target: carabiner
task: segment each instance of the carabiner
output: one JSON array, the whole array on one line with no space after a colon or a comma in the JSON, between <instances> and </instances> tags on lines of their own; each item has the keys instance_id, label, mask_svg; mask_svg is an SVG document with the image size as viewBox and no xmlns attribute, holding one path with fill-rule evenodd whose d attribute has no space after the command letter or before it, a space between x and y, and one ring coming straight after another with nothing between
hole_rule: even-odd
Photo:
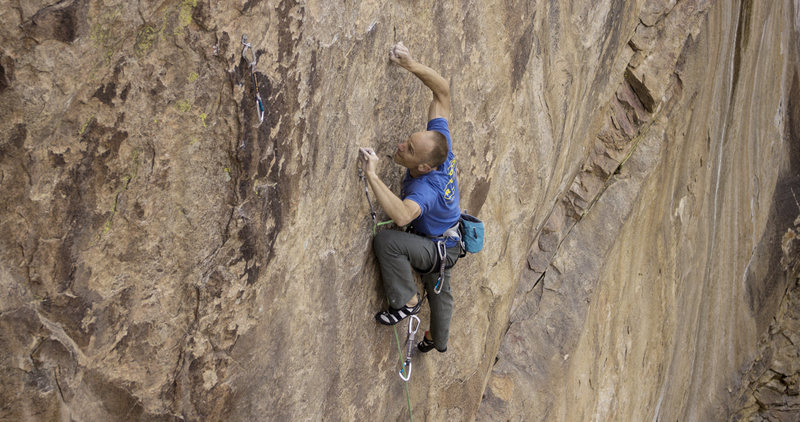
<instances>
[{"instance_id":1,"label":"carabiner","mask_svg":"<svg viewBox=\"0 0 800 422\"><path fill-rule=\"evenodd\" d=\"M242 57L247 61L246 57L246 53L249 48L251 53L252 61L248 61L248 65L252 68L256 66L257 59L250 43L246 42L248 38L246 34L243 34L242 37L243 50L242 51Z\"/></svg>"},{"instance_id":2,"label":"carabiner","mask_svg":"<svg viewBox=\"0 0 800 422\"><path fill-rule=\"evenodd\" d=\"M410 360L406 360L408 361L404 362L403 366L399 372L399 376L403 381L408 382L410 379L412 368L412 363ZM407 367L407 373L408 374L404 375L404 372L406 369Z\"/></svg>"},{"instance_id":3,"label":"carabiner","mask_svg":"<svg viewBox=\"0 0 800 422\"><path fill-rule=\"evenodd\" d=\"M440 269L439 276L436 283L434 287L434 293L438 295L440 293L443 286L445 267L447 255L446 242L445 240L440 240L436 242L437 252L438 256L440 260Z\"/></svg>"},{"instance_id":4,"label":"carabiner","mask_svg":"<svg viewBox=\"0 0 800 422\"><path fill-rule=\"evenodd\" d=\"M257 63L257 57L250 43L247 42L247 35L243 33L242 38L243 49L242 52L242 58L248 62L254 86L255 97L259 114L259 126L263 123L265 112L265 108L259 92L258 83L255 74L255 67ZM251 53L252 61L248 61L246 57L246 53L249 48Z\"/></svg>"},{"instance_id":5,"label":"carabiner","mask_svg":"<svg viewBox=\"0 0 800 422\"><path fill-rule=\"evenodd\" d=\"M411 315L409 321L408 328L408 332L409 336L414 336L418 330L420 323L420 319L415 315ZM416 324L413 323L416 322Z\"/></svg>"}]
</instances>

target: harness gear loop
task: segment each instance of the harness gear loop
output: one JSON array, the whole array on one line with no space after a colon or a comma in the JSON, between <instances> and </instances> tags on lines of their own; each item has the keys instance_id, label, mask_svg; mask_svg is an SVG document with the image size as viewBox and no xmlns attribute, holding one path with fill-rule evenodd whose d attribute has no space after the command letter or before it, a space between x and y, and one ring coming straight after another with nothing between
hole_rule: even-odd
<instances>
[{"instance_id":1,"label":"harness gear loop","mask_svg":"<svg viewBox=\"0 0 800 422\"><path fill-rule=\"evenodd\" d=\"M399 372L399 376L406 382L408 382L410 378L412 369L412 362L411 360L415 336L420 324L420 319L415 315L411 315L408 322L408 335L406 345L406 359L402 367ZM404 371L406 372L404 376Z\"/></svg>"},{"instance_id":2,"label":"harness gear loop","mask_svg":"<svg viewBox=\"0 0 800 422\"><path fill-rule=\"evenodd\" d=\"M257 59L255 52L250 43L247 42L247 34L242 34L242 45L243 43L242 55L243 59L248 62L254 86L255 95L259 113L259 126L264 121L265 110L258 87L258 83L255 74L255 67L257 63ZM252 61L247 60L246 53L249 48L251 53Z\"/></svg>"}]
</instances>

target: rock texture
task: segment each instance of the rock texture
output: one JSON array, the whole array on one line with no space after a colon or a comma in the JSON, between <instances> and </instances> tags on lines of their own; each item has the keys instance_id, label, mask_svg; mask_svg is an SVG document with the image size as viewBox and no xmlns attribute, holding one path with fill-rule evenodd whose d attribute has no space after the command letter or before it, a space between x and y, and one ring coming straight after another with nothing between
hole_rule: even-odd
<instances>
[{"instance_id":1,"label":"rock texture","mask_svg":"<svg viewBox=\"0 0 800 422\"><path fill-rule=\"evenodd\" d=\"M0 1L0 366L0 420L408 420L485 420L714 420L751 415L772 394L757 384L775 315L790 315L785 292L795 281L780 266L782 237L798 213L791 189L800 186L800 41L800 6L797 1L607 0L516 2L432 2L256 0ZM454 268L456 306L448 353L416 356L408 391L396 375L400 368L394 332L373 322L371 315L385 303L370 247L371 221L356 167L357 147L371 145L383 154L423 123L430 95L415 78L387 62L388 48L397 40L450 80L453 100L452 124L463 207L487 222L487 248ZM386 159L380 174L398 190L400 171ZM253 73L241 50L245 33L258 59ZM782 393L792 395L792 372L775 364L770 369L785 376ZM256 85L267 112L260 124L255 101Z\"/></svg>"},{"instance_id":2,"label":"rock texture","mask_svg":"<svg viewBox=\"0 0 800 422\"><path fill-rule=\"evenodd\" d=\"M761 351L747 375L749 382L745 383L740 401L742 408L730 419L737 421L747 420L758 421L795 421L800 419L800 339L798 335L800 331L800 267L800 217L794 221L794 228L787 231L783 239L782 248L784 256L780 264L790 277L790 285L782 302L778 313L770 325L768 334L761 344Z\"/></svg>"},{"instance_id":3,"label":"rock texture","mask_svg":"<svg viewBox=\"0 0 800 422\"><path fill-rule=\"evenodd\" d=\"M597 145L541 230L529 256L529 271L523 275L481 412L485 419L511 418L520 413L538 420L717 420L728 415L744 369L755 356L758 341L778 307L788 282L779 270L781 233L791 224L794 208L789 187L798 186L795 108L796 59L783 61L787 54L797 54L791 31L778 30L780 20L791 26L792 6L743 2L733 9L730 5L681 2L663 9L651 28L643 18L634 33L657 33L648 43L633 40L633 49L641 48L629 62L621 87L609 105L604 127L598 132ZM609 155L609 140L616 141L622 160ZM687 28L675 35L665 28Z\"/></svg>"}]
</instances>

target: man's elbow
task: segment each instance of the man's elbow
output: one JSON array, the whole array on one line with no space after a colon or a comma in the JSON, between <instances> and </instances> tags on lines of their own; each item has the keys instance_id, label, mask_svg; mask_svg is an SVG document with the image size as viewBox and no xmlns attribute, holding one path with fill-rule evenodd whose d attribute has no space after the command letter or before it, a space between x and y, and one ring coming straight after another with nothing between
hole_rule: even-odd
<instances>
[{"instance_id":1,"label":"man's elbow","mask_svg":"<svg viewBox=\"0 0 800 422\"><path fill-rule=\"evenodd\" d=\"M394 223L399 227L403 227L409 224L413 221L415 217L406 213L403 214L405 215L398 216L394 219Z\"/></svg>"},{"instance_id":2,"label":"man's elbow","mask_svg":"<svg viewBox=\"0 0 800 422\"><path fill-rule=\"evenodd\" d=\"M445 102L449 104L450 98L450 92L449 87L446 83L439 87L438 86L436 91L434 91L434 94L439 101L441 102Z\"/></svg>"},{"instance_id":3,"label":"man's elbow","mask_svg":"<svg viewBox=\"0 0 800 422\"><path fill-rule=\"evenodd\" d=\"M421 210L417 204L413 201L408 199L404 201L404 206L401 212L393 219L395 224L401 227L405 226L409 224L421 214Z\"/></svg>"}]
</instances>

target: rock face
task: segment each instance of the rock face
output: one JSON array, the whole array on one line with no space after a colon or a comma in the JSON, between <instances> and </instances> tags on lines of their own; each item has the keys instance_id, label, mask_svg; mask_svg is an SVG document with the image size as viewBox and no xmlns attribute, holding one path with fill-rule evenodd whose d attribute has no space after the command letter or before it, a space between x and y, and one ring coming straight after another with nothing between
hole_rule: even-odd
<instances>
[{"instance_id":1,"label":"rock face","mask_svg":"<svg viewBox=\"0 0 800 422\"><path fill-rule=\"evenodd\" d=\"M486 420L525 414L536 420L718 420L729 414L744 370L756 355L756 345L777 310L788 283L780 270L780 238L797 210L789 187L798 186L797 107L797 60L784 61L797 44L777 22L791 26L791 5L741 3L731 10L728 5L681 2L664 11L652 28L644 17L633 32L661 34L647 44L630 61L620 88L610 103L593 151L585 162L568 192L556 204L531 250L528 275L523 274L481 412ZM610 139L625 157L613 176L606 176L615 163L607 164ZM666 29L686 27L679 37ZM542 244L560 244L555 250Z\"/></svg>"},{"instance_id":2,"label":"rock face","mask_svg":"<svg viewBox=\"0 0 800 422\"><path fill-rule=\"evenodd\" d=\"M782 421L795 421L800 419L800 338L798 334L800 330L800 282L800 217L794 221L794 228L787 231L783 238L782 247L784 254L781 265L790 277L790 285L780 307L779 311L770 325L769 334L760 345L761 350L747 374L748 382L743 383L740 410L734 414L731 420Z\"/></svg>"},{"instance_id":3,"label":"rock face","mask_svg":"<svg viewBox=\"0 0 800 422\"><path fill-rule=\"evenodd\" d=\"M772 326L795 279L783 267L782 238L800 209L792 195L800 195L800 4L796 1L590 0L533 2L243 1L182 0L21 2L0 0L0 295L0 420L405 420L412 416L422 420L714 420L753 414L754 404L770 401L754 385L765 372L755 359L766 360ZM486 250L462 260L454 270L455 310L448 353L417 356L407 390L400 380L396 335L371 319L385 302L370 245L372 224L356 164L357 147L371 145L383 155L424 123L430 93L414 77L388 63L387 50L397 40L450 80L453 100L452 128L463 208L487 222ZM400 169L384 160L381 177L399 191ZM244 34L258 60L242 55ZM256 93L264 100L265 118L259 123ZM781 357L788 381L796 361ZM780 392L791 395L794 380Z\"/></svg>"}]
</instances>

